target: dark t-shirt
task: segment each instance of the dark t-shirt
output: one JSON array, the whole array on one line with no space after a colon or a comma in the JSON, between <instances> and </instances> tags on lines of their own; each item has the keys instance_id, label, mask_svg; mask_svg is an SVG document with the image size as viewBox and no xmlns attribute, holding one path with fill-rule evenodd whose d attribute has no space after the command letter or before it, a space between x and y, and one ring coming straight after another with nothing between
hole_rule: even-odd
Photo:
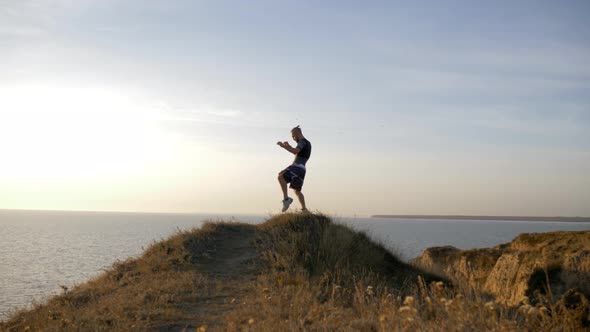
<instances>
[{"instance_id":1,"label":"dark t-shirt","mask_svg":"<svg viewBox=\"0 0 590 332\"><path fill-rule=\"evenodd\" d=\"M305 165L309 158L310 158L311 152L311 148L312 148L311 144L307 139L303 138L298 143L296 147L300 150L296 155L293 164L298 164Z\"/></svg>"}]
</instances>

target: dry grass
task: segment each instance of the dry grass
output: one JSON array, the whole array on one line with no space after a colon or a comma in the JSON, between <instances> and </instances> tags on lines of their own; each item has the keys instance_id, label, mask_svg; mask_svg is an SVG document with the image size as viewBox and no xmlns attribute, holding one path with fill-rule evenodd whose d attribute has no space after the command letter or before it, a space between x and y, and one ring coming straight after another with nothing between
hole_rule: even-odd
<instances>
[{"instance_id":1,"label":"dry grass","mask_svg":"<svg viewBox=\"0 0 590 332\"><path fill-rule=\"evenodd\" d=\"M497 303L488 296L479 294L472 289L452 287L433 276L408 266L391 255L381 246L373 243L365 235L333 223L323 215L299 215L279 215L260 227L259 246L267 264L268 273L258 278L257 289L247 300L248 305L238 307L226 317L225 329L235 331L241 330L262 331L487 331L575 331L587 328L583 323L588 314L583 305L574 306L547 301L533 306L525 304L517 308L509 308Z\"/></svg>"},{"instance_id":2,"label":"dry grass","mask_svg":"<svg viewBox=\"0 0 590 332\"><path fill-rule=\"evenodd\" d=\"M165 241L152 245L142 257L116 264L105 274L28 311L17 313L7 322L0 324L0 330L184 330L279 331L582 331L589 312L584 307L583 298L568 303L540 302L533 306L525 304L518 308L507 308L472 290L454 288L438 278L404 263L370 240L367 236L331 222L329 218L320 214L282 214L258 226L223 223L210 223L197 230L180 233ZM253 262L255 269L232 267L234 263L228 244L248 236L256 246L251 249L259 258Z\"/></svg>"},{"instance_id":3,"label":"dry grass","mask_svg":"<svg viewBox=\"0 0 590 332\"><path fill-rule=\"evenodd\" d=\"M329 276L313 281L304 274L296 274L289 277L283 276L280 284L272 277L259 278L258 294L246 300L249 305L240 307L230 313L226 318L225 329L229 331L438 331L583 331L589 328L581 323L589 315L581 306L568 309L564 304L560 303L545 306L541 305L533 306L525 304L517 308L508 308L489 299L470 292L447 290L441 283L422 284L413 296L404 296L379 284L367 283L362 277L352 289L328 282ZM327 299L320 296L326 289L330 290Z\"/></svg>"},{"instance_id":4,"label":"dry grass","mask_svg":"<svg viewBox=\"0 0 590 332\"><path fill-rule=\"evenodd\" d=\"M204 320L201 308L209 305L227 286L222 279L210 277L201 263L206 263L213 254L215 240L229 228L237 230L248 229L254 227L249 225L222 223L209 223L198 229L181 232L164 241L152 244L141 257L116 263L100 276L50 299L47 303L35 304L33 309L15 313L5 322L0 324L0 331L112 331L177 329L192 324L198 324Z\"/></svg>"}]
</instances>

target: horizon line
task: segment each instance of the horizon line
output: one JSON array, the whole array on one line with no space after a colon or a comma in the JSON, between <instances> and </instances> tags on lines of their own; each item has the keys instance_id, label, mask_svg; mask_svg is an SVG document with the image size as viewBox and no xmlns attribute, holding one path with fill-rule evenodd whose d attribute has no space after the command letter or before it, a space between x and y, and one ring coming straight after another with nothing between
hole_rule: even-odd
<instances>
[{"instance_id":1,"label":"horizon line","mask_svg":"<svg viewBox=\"0 0 590 332\"><path fill-rule=\"evenodd\" d=\"M379 214L375 215L371 215L371 218L389 218L394 219L398 218L413 219L447 219L470 220L474 219L479 220L501 220L524 221L577 221L590 222L590 217L576 216L531 216L497 215L445 215L422 215L406 214L402 215L392 214L391 215L385 214Z\"/></svg>"},{"instance_id":2,"label":"horizon line","mask_svg":"<svg viewBox=\"0 0 590 332\"><path fill-rule=\"evenodd\" d=\"M566 216L552 215L546 216L524 215L497 215L457 214L367 214L366 217L371 218L385 218L432 219L474 219L472 218L487 220L545 220L549 221L553 219L573 219L582 220L590 222L590 216ZM259 216L273 214L271 210L264 213L226 212L201 212L193 211L187 212L149 211L93 210L48 209L5 208L0 208L0 211L27 211L50 212L86 212L109 213L149 214L195 214L218 215L242 215ZM354 213L349 217L357 217L358 214Z\"/></svg>"}]
</instances>

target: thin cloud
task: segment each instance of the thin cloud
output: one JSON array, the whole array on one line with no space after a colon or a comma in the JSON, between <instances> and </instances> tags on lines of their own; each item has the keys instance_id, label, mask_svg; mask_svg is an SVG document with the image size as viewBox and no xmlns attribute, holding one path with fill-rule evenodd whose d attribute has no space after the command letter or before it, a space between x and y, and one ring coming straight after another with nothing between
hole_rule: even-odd
<instances>
[{"instance_id":1,"label":"thin cloud","mask_svg":"<svg viewBox=\"0 0 590 332\"><path fill-rule=\"evenodd\" d=\"M205 123L218 124L239 124L236 120L244 114L242 110L218 108L211 106L205 106L193 108L178 108L171 105L169 103L160 101L155 104L153 108L160 114L159 118L164 121L183 122Z\"/></svg>"},{"instance_id":2,"label":"thin cloud","mask_svg":"<svg viewBox=\"0 0 590 332\"><path fill-rule=\"evenodd\" d=\"M413 70L458 72L468 74L475 74L482 73L493 76L503 76L527 78L560 79L588 79L590 75L590 46L555 41L553 45L547 45L536 47L510 47L492 43L486 44L472 44L460 47L435 46L419 41L402 40L395 42L378 39L360 42L362 47L385 59L391 59L396 61L383 61L377 68L393 69L400 68Z\"/></svg>"},{"instance_id":3,"label":"thin cloud","mask_svg":"<svg viewBox=\"0 0 590 332\"><path fill-rule=\"evenodd\" d=\"M33 26L14 25L12 26L4 26L0 27L0 36L11 37L38 37L42 36L47 35L47 31L41 28Z\"/></svg>"},{"instance_id":4,"label":"thin cloud","mask_svg":"<svg viewBox=\"0 0 590 332\"><path fill-rule=\"evenodd\" d=\"M0 4L0 21L2 25L0 28L0 35L19 37L36 37L49 35L52 30L69 15L82 8L84 8L91 4L94 0L22 0L18 1L8 1Z\"/></svg>"},{"instance_id":5,"label":"thin cloud","mask_svg":"<svg viewBox=\"0 0 590 332\"><path fill-rule=\"evenodd\" d=\"M128 25L130 26L122 25L103 25L105 26L100 26L94 29L98 32L109 33L138 32L143 30L144 28L143 26L137 25Z\"/></svg>"},{"instance_id":6,"label":"thin cloud","mask_svg":"<svg viewBox=\"0 0 590 332\"><path fill-rule=\"evenodd\" d=\"M238 117L243 113L239 110L223 110L225 109L215 110L210 109L205 111L208 114L220 117L230 118L234 118Z\"/></svg>"},{"instance_id":7,"label":"thin cloud","mask_svg":"<svg viewBox=\"0 0 590 332\"><path fill-rule=\"evenodd\" d=\"M504 76L491 73L481 73L477 74L458 71L442 70L396 69L389 69L388 80L391 88L397 93L403 95L409 93L438 95L442 96L449 95L479 95L508 97L513 96L532 96L545 95L549 92L563 91L569 89L576 88L580 84L564 79L552 79L541 77L534 78L523 76Z\"/></svg>"},{"instance_id":8,"label":"thin cloud","mask_svg":"<svg viewBox=\"0 0 590 332\"><path fill-rule=\"evenodd\" d=\"M510 106L502 107L481 107L468 109L439 108L435 111L414 113L406 115L406 120L411 123L432 124L442 128L450 126L455 126L469 128L485 128L509 131L522 134L550 136L572 136L587 135L590 130L590 124L588 116L575 107L571 109L561 109L559 113L528 110Z\"/></svg>"}]
</instances>

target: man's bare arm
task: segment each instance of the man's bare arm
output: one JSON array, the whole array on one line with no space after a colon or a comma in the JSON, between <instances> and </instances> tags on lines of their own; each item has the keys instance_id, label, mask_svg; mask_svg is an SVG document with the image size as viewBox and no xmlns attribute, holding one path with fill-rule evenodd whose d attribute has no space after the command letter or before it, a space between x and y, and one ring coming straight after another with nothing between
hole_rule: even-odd
<instances>
[{"instance_id":1,"label":"man's bare arm","mask_svg":"<svg viewBox=\"0 0 590 332\"><path fill-rule=\"evenodd\" d=\"M299 153L300 149L296 147L292 147L288 142L277 142L277 145L281 146L281 147L290 152L294 154L295 154Z\"/></svg>"}]
</instances>

